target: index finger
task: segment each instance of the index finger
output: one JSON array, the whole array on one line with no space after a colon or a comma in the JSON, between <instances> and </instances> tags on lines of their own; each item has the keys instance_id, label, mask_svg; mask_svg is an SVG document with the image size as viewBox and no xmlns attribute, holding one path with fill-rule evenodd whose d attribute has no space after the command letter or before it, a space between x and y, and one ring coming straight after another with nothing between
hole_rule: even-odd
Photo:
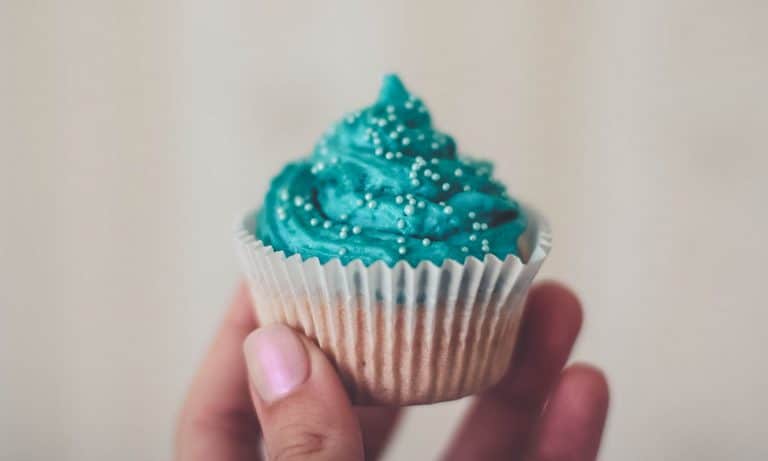
<instances>
[{"instance_id":1,"label":"index finger","mask_svg":"<svg viewBox=\"0 0 768 461\"><path fill-rule=\"evenodd\" d=\"M548 282L533 287L529 295L518 342L510 368L501 382L478 397L470 409L446 455L446 459L458 460L471 459L518 459L526 451L532 430L547 395L565 363L581 326L582 312L578 299L572 292L559 284Z\"/></svg>"},{"instance_id":2,"label":"index finger","mask_svg":"<svg viewBox=\"0 0 768 461\"><path fill-rule=\"evenodd\" d=\"M251 405L246 369L242 353L242 345L246 336L257 327L246 283L241 282L238 287L222 324L193 382L179 419L176 444L176 455L178 460L215 460L235 461L257 459L260 452L258 421Z\"/></svg>"}]
</instances>

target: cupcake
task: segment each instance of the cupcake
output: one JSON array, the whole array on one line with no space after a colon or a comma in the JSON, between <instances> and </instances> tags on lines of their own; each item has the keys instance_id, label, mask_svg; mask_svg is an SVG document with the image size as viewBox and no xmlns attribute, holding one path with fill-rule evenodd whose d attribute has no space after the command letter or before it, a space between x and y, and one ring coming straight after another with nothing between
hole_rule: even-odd
<instances>
[{"instance_id":1,"label":"cupcake","mask_svg":"<svg viewBox=\"0 0 768 461\"><path fill-rule=\"evenodd\" d=\"M285 323L313 339L335 364L354 404L404 405L449 400L476 393L499 381L512 356L527 289L548 252L551 241L546 223L535 211L509 196L504 185L492 177L492 164L459 155L453 137L436 130L424 102L408 92L397 75L387 75L375 104L348 114L326 131L308 157L289 164L274 178L261 207L237 218L236 243L253 297L260 324Z\"/></svg>"}]
</instances>

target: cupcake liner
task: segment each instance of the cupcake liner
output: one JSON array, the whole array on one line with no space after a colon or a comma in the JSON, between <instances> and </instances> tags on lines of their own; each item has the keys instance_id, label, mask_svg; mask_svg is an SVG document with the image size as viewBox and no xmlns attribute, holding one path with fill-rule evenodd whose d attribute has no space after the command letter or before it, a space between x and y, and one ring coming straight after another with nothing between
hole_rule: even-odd
<instances>
[{"instance_id":1,"label":"cupcake liner","mask_svg":"<svg viewBox=\"0 0 768 461\"><path fill-rule=\"evenodd\" d=\"M449 259L439 266L427 260L413 267L403 260L391 267L379 261L367 267L358 259L343 265L338 258L322 264L316 256L303 260L300 255L287 256L254 238L255 211L248 212L236 223L236 245L252 294L257 317L261 325L285 323L313 339L335 365L353 403L359 405L405 405L450 400L481 391L495 384L505 372L514 349L522 312L522 304L532 280L550 250L551 238L547 222L534 211L527 208L529 228L521 238L521 247L530 249L527 263L513 255L502 260L491 254L481 260L469 256L463 264Z\"/></svg>"}]
</instances>

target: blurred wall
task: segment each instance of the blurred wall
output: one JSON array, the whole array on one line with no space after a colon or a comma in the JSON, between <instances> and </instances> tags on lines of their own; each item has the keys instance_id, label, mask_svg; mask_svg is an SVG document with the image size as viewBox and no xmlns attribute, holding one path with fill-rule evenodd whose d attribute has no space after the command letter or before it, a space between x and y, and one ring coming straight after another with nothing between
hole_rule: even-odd
<instances>
[{"instance_id":1,"label":"blurred wall","mask_svg":"<svg viewBox=\"0 0 768 461\"><path fill-rule=\"evenodd\" d=\"M768 227L766 168L768 2L682 0L551 2L380 2L148 1L47 1L3 0L0 9L0 460L168 459L175 413L238 275L229 232L234 214L258 203L270 177L287 158L306 154L318 134L344 111L369 103L384 72L395 70L430 104L439 126L456 135L463 151L493 159L513 192L537 204L551 217L557 241L544 275L569 281L583 297L588 318L574 358L596 362L607 370L615 394L602 459L766 460L768 370L763 356L768 318L762 287ZM388 459L428 459L436 456L467 402L462 401L409 411Z\"/></svg>"}]
</instances>

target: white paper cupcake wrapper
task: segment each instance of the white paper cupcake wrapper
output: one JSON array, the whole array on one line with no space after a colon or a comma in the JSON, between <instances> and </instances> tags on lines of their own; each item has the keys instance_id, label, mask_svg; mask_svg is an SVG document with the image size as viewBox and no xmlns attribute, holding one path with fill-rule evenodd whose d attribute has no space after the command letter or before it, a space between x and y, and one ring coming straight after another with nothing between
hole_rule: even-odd
<instances>
[{"instance_id":1,"label":"white paper cupcake wrapper","mask_svg":"<svg viewBox=\"0 0 768 461\"><path fill-rule=\"evenodd\" d=\"M531 249L527 264L515 255L502 260L491 254L482 260L469 256L463 264L449 259L440 266L426 260L413 268L403 260L391 267L380 261L366 267L359 259L343 265L337 258L322 264L314 257L303 260L298 254L288 257L281 251L275 251L254 237L255 211L247 213L236 223L236 244L249 284L259 324L284 323L312 338L334 363L354 404L403 405L451 400L483 390L498 382L509 364L516 340L524 300L531 282L551 248L551 236L546 220L528 207L529 229L523 237L522 247Z\"/></svg>"}]
</instances>

